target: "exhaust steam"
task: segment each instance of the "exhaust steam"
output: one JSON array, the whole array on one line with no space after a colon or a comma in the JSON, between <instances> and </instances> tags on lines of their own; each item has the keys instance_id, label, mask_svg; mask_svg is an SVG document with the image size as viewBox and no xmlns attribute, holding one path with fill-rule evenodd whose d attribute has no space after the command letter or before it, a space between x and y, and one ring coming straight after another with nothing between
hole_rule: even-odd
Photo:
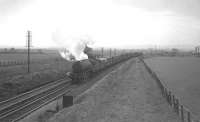
<instances>
[{"instance_id":1,"label":"exhaust steam","mask_svg":"<svg viewBox=\"0 0 200 122\"><path fill-rule=\"evenodd\" d=\"M65 59L70 61L77 60L81 60L88 59L88 58L87 54L84 53L84 49L85 49L87 45L92 45L93 43L93 42L90 38L86 37L84 37L77 39L73 38L69 39L62 39L61 36L55 35L54 34L53 38L57 44L60 44L58 45L62 48L59 51L60 55Z\"/></svg>"}]
</instances>

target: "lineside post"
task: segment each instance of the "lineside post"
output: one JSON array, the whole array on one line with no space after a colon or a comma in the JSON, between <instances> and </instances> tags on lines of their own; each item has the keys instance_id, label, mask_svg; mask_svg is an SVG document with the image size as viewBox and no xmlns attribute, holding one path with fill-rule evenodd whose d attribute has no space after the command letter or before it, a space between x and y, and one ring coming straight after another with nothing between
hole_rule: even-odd
<instances>
[{"instance_id":1,"label":"lineside post","mask_svg":"<svg viewBox=\"0 0 200 122\"><path fill-rule=\"evenodd\" d=\"M183 109L183 105L181 105L181 118L182 122L184 122L184 116Z\"/></svg>"},{"instance_id":2,"label":"lineside post","mask_svg":"<svg viewBox=\"0 0 200 122\"><path fill-rule=\"evenodd\" d=\"M112 49L110 47L110 59L112 56Z\"/></svg>"},{"instance_id":3,"label":"lineside post","mask_svg":"<svg viewBox=\"0 0 200 122\"><path fill-rule=\"evenodd\" d=\"M171 95L171 91L169 91L169 103L172 107L172 100L171 97L172 99Z\"/></svg>"},{"instance_id":4,"label":"lineside post","mask_svg":"<svg viewBox=\"0 0 200 122\"><path fill-rule=\"evenodd\" d=\"M191 122L191 116L189 111L187 112L188 118L188 122Z\"/></svg>"},{"instance_id":5,"label":"lineside post","mask_svg":"<svg viewBox=\"0 0 200 122\"><path fill-rule=\"evenodd\" d=\"M31 36L31 31L27 31L27 45L28 51L27 50L28 53L27 62L28 70L27 68L29 74L30 72L30 50Z\"/></svg>"},{"instance_id":6,"label":"lineside post","mask_svg":"<svg viewBox=\"0 0 200 122\"><path fill-rule=\"evenodd\" d=\"M104 53L104 49L102 47L101 51L101 55L102 59L104 54L102 53Z\"/></svg>"},{"instance_id":7,"label":"lineside post","mask_svg":"<svg viewBox=\"0 0 200 122\"><path fill-rule=\"evenodd\" d=\"M177 103L177 113L179 116L179 101L180 100L176 99Z\"/></svg>"},{"instance_id":8,"label":"lineside post","mask_svg":"<svg viewBox=\"0 0 200 122\"><path fill-rule=\"evenodd\" d=\"M73 96L65 95L63 95L63 108L65 108L73 105Z\"/></svg>"},{"instance_id":9,"label":"lineside post","mask_svg":"<svg viewBox=\"0 0 200 122\"><path fill-rule=\"evenodd\" d=\"M173 106L175 109L175 96L173 94L172 97Z\"/></svg>"}]
</instances>

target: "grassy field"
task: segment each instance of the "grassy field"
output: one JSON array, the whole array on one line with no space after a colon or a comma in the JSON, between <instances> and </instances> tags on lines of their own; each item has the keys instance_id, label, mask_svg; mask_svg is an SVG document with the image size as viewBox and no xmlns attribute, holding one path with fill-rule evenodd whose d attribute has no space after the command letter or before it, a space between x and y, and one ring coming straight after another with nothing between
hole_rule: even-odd
<instances>
[{"instance_id":1,"label":"grassy field","mask_svg":"<svg viewBox=\"0 0 200 122\"><path fill-rule=\"evenodd\" d=\"M10 53L6 54L1 54L0 52L0 60L3 61L10 61L17 60L15 61L27 60L27 54L25 53L14 54ZM59 58L59 55L55 53L56 54L50 54L46 53L48 54L43 53L39 54L41 53L32 53L30 58L32 59L30 60L41 60L55 58Z\"/></svg>"},{"instance_id":2,"label":"grassy field","mask_svg":"<svg viewBox=\"0 0 200 122\"><path fill-rule=\"evenodd\" d=\"M181 102L188 108L196 115L200 115L200 81L200 58L196 57L156 57L152 58L149 58L145 60L150 67L156 72L161 80L168 88L172 90L172 91L176 96L180 98Z\"/></svg>"},{"instance_id":3,"label":"grassy field","mask_svg":"<svg viewBox=\"0 0 200 122\"><path fill-rule=\"evenodd\" d=\"M58 52L54 51L55 52L49 51L45 51L45 53L32 53L31 56L31 61L36 61L35 63L31 63L30 68L30 72L28 75L27 70L27 64L21 65L16 65L6 66L0 67L0 100L2 100L7 99L16 95L32 89L46 83L51 81L56 80L64 76L66 72L71 70L71 65L72 63L61 58ZM25 53L0 53L0 60L7 61L23 61L27 59L27 54Z\"/></svg>"}]
</instances>

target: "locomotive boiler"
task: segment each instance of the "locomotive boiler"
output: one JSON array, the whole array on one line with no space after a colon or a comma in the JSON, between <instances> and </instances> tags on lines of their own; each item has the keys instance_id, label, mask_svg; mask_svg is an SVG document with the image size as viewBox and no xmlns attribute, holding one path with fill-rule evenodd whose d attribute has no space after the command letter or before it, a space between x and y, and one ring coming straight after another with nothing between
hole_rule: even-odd
<instances>
[{"instance_id":1,"label":"locomotive boiler","mask_svg":"<svg viewBox=\"0 0 200 122\"><path fill-rule=\"evenodd\" d=\"M73 63L72 68L72 72L75 73L79 73L84 71L88 71L92 69L92 64L90 60L88 59L84 59L86 60L77 61Z\"/></svg>"},{"instance_id":2,"label":"locomotive boiler","mask_svg":"<svg viewBox=\"0 0 200 122\"><path fill-rule=\"evenodd\" d=\"M96 71L95 68L96 70L95 66L96 68L100 62L89 59L84 59L86 60L76 61L72 64L72 71L71 76L73 84L74 83L78 83L82 82L86 80L94 75Z\"/></svg>"}]
</instances>

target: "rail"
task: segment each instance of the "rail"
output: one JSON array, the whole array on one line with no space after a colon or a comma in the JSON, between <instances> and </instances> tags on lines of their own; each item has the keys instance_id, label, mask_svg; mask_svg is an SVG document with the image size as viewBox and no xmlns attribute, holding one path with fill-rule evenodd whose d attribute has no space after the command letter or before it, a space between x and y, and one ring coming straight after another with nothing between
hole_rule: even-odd
<instances>
[{"instance_id":1,"label":"rail","mask_svg":"<svg viewBox=\"0 0 200 122\"><path fill-rule=\"evenodd\" d=\"M50 83L46 85L20 95L7 100L0 103L0 121L8 120L9 122L14 119L15 121L16 117L18 121L20 117L21 118L22 118L46 104L61 96L61 94L63 94L69 91L70 91L70 89L66 89L66 87L70 86L69 78L65 78L65 79L58 80L54 82Z\"/></svg>"},{"instance_id":2,"label":"rail","mask_svg":"<svg viewBox=\"0 0 200 122\"><path fill-rule=\"evenodd\" d=\"M156 74L146 63L142 58L140 58L141 62L143 62L144 65L147 70L153 78L156 81L158 85L161 90L163 97L165 97L168 103L174 110L181 119L182 122L200 122L199 118L192 113L189 109L182 104L181 103L178 97L173 94L170 89L166 87Z\"/></svg>"},{"instance_id":3,"label":"rail","mask_svg":"<svg viewBox=\"0 0 200 122\"><path fill-rule=\"evenodd\" d=\"M65 80L69 80L69 78L62 78L64 79L60 79L53 82L47 83L49 84L44 85L32 90L21 94L6 100L0 102L0 111L5 108L14 104L25 99L26 97L30 97L39 93L43 91L47 90L51 88L50 86L57 85L62 83L61 81Z\"/></svg>"},{"instance_id":4,"label":"rail","mask_svg":"<svg viewBox=\"0 0 200 122\"><path fill-rule=\"evenodd\" d=\"M17 121L21 120L32 113L33 112L39 109L53 101L63 96L63 94L69 93L72 89L71 87L70 89L62 90L61 88L60 92L61 91L57 96L51 97L51 94L53 93L49 94L50 97L46 96L50 99L48 100L47 101L43 103L38 105L39 106L34 107L22 115L12 120L11 122L19 122ZM44 99L46 99L45 97Z\"/></svg>"}]
</instances>

